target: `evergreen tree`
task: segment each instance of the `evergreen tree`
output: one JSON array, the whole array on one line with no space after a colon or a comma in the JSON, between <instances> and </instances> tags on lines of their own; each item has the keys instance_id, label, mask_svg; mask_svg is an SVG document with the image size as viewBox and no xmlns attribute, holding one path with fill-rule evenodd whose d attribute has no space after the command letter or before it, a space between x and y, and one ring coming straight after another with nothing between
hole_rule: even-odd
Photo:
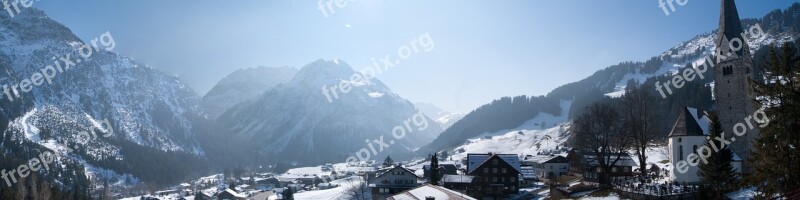
<instances>
[{"instance_id":1,"label":"evergreen tree","mask_svg":"<svg viewBox=\"0 0 800 200\"><path fill-rule=\"evenodd\" d=\"M732 165L733 153L729 146L722 146L724 145L721 141L713 139L714 138L721 137L723 130L716 113L710 113L711 125L710 134L712 139L707 140L705 145L712 151L706 162L700 161L699 170L697 174L702 180L703 184L707 185L705 189L709 192L713 193L714 198L719 199L723 198L721 190L722 189L735 183L737 179L737 174ZM720 148L718 152L713 152L714 147Z\"/></svg>"},{"instance_id":2,"label":"evergreen tree","mask_svg":"<svg viewBox=\"0 0 800 200\"><path fill-rule=\"evenodd\" d=\"M762 197L771 198L777 195L784 195L800 188L800 168L796 166L800 161L800 134L796 134L800 127L800 83L800 77L799 73L800 64L795 45L791 43L785 43L781 49L780 53L776 52L775 47L771 47L766 64L767 68L764 74L765 81L756 84L757 95L767 97L759 99L764 106L764 114L754 116L755 120L762 119L758 123L762 126L759 138L755 141L754 148L750 161L754 164L754 171L748 178L751 184L756 185Z\"/></svg>"},{"instance_id":3,"label":"evergreen tree","mask_svg":"<svg viewBox=\"0 0 800 200\"><path fill-rule=\"evenodd\" d=\"M204 197L203 193L199 191L195 193L195 198L193 199L198 200L207 200Z\"/></svg>"},{"instance_id":4,"label":"evergreen tree","mask_svg":"<svg viewBox=\"0 0 800 200\"><path fill-rule=\"evenodd\" d=\"M394 161L388 156L387 156L383 163L383 167L385 168L386 167L391 167L394 163Z\"/></svg>"},{"instance_id":5,"label":"evergreen tree","mask_svg":"<svg viewBox=\"0 0 800 200\"><path fill-rule=\"evenodd\" d=\"M292 187L288 187L284 190L282 195L284 200L294 200L294 199L293 195L294 193L291 188Z\"/></svg>"},{"instance_id":6,"label":"evergreen tree","mask_svg":"<svg viewBox=\"0 0 800 200\"><path fill-rule=\"evenodd\" d=\"M431 158L430 165L430 180L432 185L439 185L440 178L442 178L439 175L439 167L437 155L435 152Z\"/></svg>"}]
</instances>

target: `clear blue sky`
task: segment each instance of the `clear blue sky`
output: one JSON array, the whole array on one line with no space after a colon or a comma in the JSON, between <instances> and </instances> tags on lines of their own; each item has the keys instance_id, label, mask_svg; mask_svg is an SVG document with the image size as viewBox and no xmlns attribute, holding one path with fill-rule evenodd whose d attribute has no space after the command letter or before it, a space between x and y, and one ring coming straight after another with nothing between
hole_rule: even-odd
<instances>
[{"instance_id":1,"label":"clear blue sky","mask_svg":"<svg viewBox=\"0 0 800 200\"><path fill-rule=\"evenodd\" d=\"M262 65L272 67L287 66L300 67L317 59L342 59L358 70L369 65L372 58L395 53L398 48L424 33L429 33L436 45L433 51L414 55L392 69L378 76L395 92L414 102L431 102L449 111L468 111L502 96L529 95L543 95L560 85L579 80L602 68L624 61L643 61L699 34L710 32L718 26L719 0L688 0L688 4L676 7L676 11L667 17L658 5L658 0L595 0L467 1L445 0L353 0L340 9L334 5L335 12L326 18L318 8L318 1L287 0L283 1L199 1L178 0L170 1L148 0L113 1L101 0L37 0L33 6L45 11L49 16L68 26L81 38L90 39L110 30L117 43L115 51L182 79L202 95L224 76L237 69ZM758 0L738 0L737 4L742 18L760 17L774 9L783 9L798 1Z\"/></svg>"}]
</instances>

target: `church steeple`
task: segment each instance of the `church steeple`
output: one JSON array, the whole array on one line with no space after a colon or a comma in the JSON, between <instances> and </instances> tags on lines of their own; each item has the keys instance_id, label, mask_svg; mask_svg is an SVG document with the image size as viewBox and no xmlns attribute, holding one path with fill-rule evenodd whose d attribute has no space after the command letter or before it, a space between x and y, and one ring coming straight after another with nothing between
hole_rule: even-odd
<instances>
[{"instance_id":1,"label":"church steeple","mask_svg":"<svg viewBox=\"0 0 800 200\"><path fill-rule=\"evenodd\" d=\"M760 135L758 128L747 130L743 133L741 129L734 130L738 123L742 122L759 107L755 100L755 93L751 82L754 72L751 56L739 17L734 0L721 0L720 21L716 42L717 46L714 70L714 77L715 81L714 92L715 109L724 132L728 134L733 133L738 136L735 141L731 140L732 150L743 159L749 158L752 142ZM742 163L742 172L747 173L751 171L750 163Z\"/></svg>"},{"instance_id":2,"label":"church steeple","mask_svg":"<svg viewBox=\"0 0 800 200\"><path fill-rule=\"evenodd\" d=\"M721 55L727 57L732 57L736 58L744 56L749 56L749 49L747 46L746 38L743 38L743 29L734 0L721 0L720 19L716 42L718 52L722 52ZM736 38L738 38L741 43L734 42L734 45L742 45L739 50L735 51L736 55L728 55L727 52L733 53L730 49L730 41Z\"/></svg>"}]
</instances>

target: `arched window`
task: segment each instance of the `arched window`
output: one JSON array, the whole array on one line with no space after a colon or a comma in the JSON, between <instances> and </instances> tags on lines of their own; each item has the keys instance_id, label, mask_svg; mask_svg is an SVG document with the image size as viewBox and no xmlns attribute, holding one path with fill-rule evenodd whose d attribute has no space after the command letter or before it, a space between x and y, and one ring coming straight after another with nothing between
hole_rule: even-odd
<instances>
[{"instance_id":1,"label":"arched window","mask_svg":"<svg viewBox=\"0 0 800 200\"><path fill-rule=\"evenodd\" d=\"M682 145L680 145L679 148L679 160L683 160L683 154L684 156L683 152Z\"/></svg>"}]
</instances>

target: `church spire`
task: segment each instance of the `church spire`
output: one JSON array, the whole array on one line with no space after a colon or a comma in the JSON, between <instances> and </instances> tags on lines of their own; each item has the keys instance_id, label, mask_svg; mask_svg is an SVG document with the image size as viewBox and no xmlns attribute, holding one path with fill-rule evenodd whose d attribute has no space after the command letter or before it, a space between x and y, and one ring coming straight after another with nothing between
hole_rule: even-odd
<instances>
[{"instance_id":1,"label":"church spire","mask_svg":"<svg viewBox=\"0 0 800 200\"><path fill-rule=\"evenodd\" d=\"M749 49L747 46L746 38L742 38L743 29L734 0L721 0L722 2L720 12L719 30L718 28L716 43L718 51L721 47L722 56L727 56L726 54L731 51L729 47L730 45L730 41L738 38L742 45L742 48L735 52L737 54L733 57L741 57L745 55L749 56ZM734 42L734 45L739 45L739 43Z\"/></svg>"}]
</instances>

